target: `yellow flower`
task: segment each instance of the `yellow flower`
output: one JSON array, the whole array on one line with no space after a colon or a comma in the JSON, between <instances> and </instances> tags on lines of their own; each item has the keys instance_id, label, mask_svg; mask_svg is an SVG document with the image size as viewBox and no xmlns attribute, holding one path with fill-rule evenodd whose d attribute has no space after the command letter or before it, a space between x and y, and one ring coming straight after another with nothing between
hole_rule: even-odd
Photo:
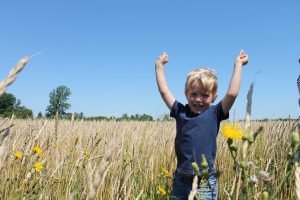
<instances>
[{"instance_id":1,"label":"yellow flower","mask_svg":"<svg viewBox=\"0 0 300 200\"><path fill-rule=\"evenodd\" d=\"M164 176L169 177L171 177L171 173L164 167L162 167L162 171L164 175Z\"/></svg>"},{"instance_id":2,"label":"yellow flower","mask_svg":"<svg viewBox=\"0 0 300 200\"><path fill-rule=\"evenodd\" d=\"M22 159L23 155L22 152L16 151L17 152L13 152L15 153L13 154L16 159Z\"/></svg>"},{"instance_id":3,"label":"yellow flower","mask_svg":"<svg viewBox=\"0 0 300 200\"><path fill-rule=\"evenodd\" d=\"M90 153L89 150L85 150L85 154L87 157Z\"/></svg>"},{"instance_id":4,"label":"yellow flower","mask_svg":"<svg viewBox=\"0 0 300 200\"><path fill-rule=\"evenodd\" d=\"M34 166L36 171L39 172L43 169L43 164L41 162L37 162L37 164L36 162Z\"/></svg>"},{"instance_id":5,"label":"yellow flower","mask_svg":"<svg viewBox=\"0 0 300 200\"><path fill-rule=\"evenodd\" d=\"M166 192L164 188L160 186L158 186L158 190L157 193L163 196L166 195Z\"/></svg>"},{"instance_id":6,"label":"yellow flower","mask_svg":"<svg viewBox=\"0 0 300 200\"><path fill-rule=\"evenodd\" d=\"M35 153L40 154L42 153L42 149L38 146L34 146L33 150L34 150Z\"/></svg>"},{"instance_id":7,"label":"yellow flower","mask_svg":"<svg viewBox=\"0 0 300 200\"><path fill-rule=\"evenodd\" d=\"M41 156L42 158L42 150L39 146L35 145L37 146L34 146L33 151L34 149L34 152L38 154L40 158Z\"/></svg>"},{"instance_id":8,"label":"yellow flower","mask_svg":"<svg viewBox=\"0 0 300 200\"><path fill-rule=\"evenodd\" d=\"M236 139L241 139L243 135L243 133L240 129L240 125L238 124L229 124L229 123L224 125L221 131L223 135L229 138Z\"/></svg>"}]
</instances>

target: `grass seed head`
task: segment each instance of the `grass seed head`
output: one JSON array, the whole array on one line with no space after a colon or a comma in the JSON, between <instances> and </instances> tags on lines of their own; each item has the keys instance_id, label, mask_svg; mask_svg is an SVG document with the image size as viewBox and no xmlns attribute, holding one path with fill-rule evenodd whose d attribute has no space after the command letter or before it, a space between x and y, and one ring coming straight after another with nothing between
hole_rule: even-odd
<instances>
[{"instance_id":1,"label":"grass seed head","mask_svg":"<svg viewBox=\"0 0 300 200\"><path fill-rule=\"evenodd\" d=\"M204 154L202 154L201 157L201 166L205 169L209 168L208 167L208 163Z\"/></svg>"},{"instance_id":2,"label":"grass seed head","mask_svg":"<svg viewBox=\"0 0 300 200\"><path fill-rule=\"evenodd\" d=\"M198 164L195 162L193 162L192 165L193 170L198 174L200 173L200 170Z\"/></svg>"}]
</instances>

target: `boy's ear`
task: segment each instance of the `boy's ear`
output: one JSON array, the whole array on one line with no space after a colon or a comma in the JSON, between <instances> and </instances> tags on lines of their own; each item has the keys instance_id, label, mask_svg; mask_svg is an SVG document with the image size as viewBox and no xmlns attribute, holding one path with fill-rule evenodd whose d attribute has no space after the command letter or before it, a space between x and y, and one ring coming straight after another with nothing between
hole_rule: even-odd
<instances>
[{"instance_id":1,"label":"boy's ear","mask_svg":"<svg viewBox=\"0 0 300 200\"><path fill-rule=\"evenodd\" d=\"M216 93L213 98L212 103L214 103L214 102L217 98L218 95Z\"/></svg>"}]
</instances>

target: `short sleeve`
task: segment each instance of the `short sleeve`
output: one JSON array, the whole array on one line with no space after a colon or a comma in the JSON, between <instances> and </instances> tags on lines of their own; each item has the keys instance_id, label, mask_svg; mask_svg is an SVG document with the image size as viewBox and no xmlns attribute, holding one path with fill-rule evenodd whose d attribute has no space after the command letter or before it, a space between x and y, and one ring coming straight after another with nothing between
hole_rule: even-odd
<instances>
[{"instance_id":1,"label":"short sleeve","mask_svg":"<svg viewBox=\"0 0 300 200\"><path fill-rule=\"evenodd\" d=\"M170 116L176 119L179 114L184 107L181 103L176 100L175 101L172 107L170 114Z\"/></svg>"},{"instance_id":2,"label":"short sleeve","mask_svg":"<svg viewBox=\"0 0 300 200\"><path fill-rule=\"evenodd\" d=\"M217 104L216 104L214 108L215 112L215 113L217 117L220 121L225 120L229 118L229 112L225 115L223 111L222 105L221 101Z\"/></svg>"}]
</instances>

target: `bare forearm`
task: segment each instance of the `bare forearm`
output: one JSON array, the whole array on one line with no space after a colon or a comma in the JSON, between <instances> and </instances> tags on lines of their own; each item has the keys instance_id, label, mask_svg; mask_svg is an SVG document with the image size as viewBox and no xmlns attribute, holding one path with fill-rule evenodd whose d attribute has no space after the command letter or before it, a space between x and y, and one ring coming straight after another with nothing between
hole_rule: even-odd
<instances>
[{"instance_id":1,"label":"bare forearm","mask_svg":"<svg viewBox=\"0 0 300 200\"><path fill-rule=\"evenodd\" d=\"M241 81L242 71L242 65L238 64L236 64L234 69L233 73L229 86L227 93L227 95L233 98L237 97L238 93L239 93Z\"/></svg>"},{"instance_id":2,"label":"bare forearm","mask_svg":"<svg viewBox=\"0 0 300 200\"><path fill-rule=\"evenodd\" d=\"M242 71L242 67L237 65L236 65L233 72L232 76L227 93L226 94L222 100L222 105L224 114L227 114L231 108L234 103L237 96L239 92L240 88L241 77Z\"/></svg>"},{"instance_id":3,"label":"bare forearm","mask_svg":"<svg viewBox=\"0 0 300 200\"><path fill-rule=\"evenodd\" d=\"M161 64L156 64L156 79L158 88L160 93L164 93L168 91L169 90L167 82L165 77L164 66Z\"/></svg>"},{"instance_id":4,"label":"bare forearm","mask_svg":"<svg viewBox=\"0 0 300 200\"><path fill-rule=\"evenodd\" d=\"M162 55L157 58L155 65L156 79L158 87L160 93L162 98L169 109L171 110L172 107L174 102L175 102L175 99L173 95L170 91L165 77L164 68L164 63L165 65L168 61L168 56L166 52L165 51Z\"/></svg>"},{"instance_id":5,"label":"bare forearm","mask_svg":"<svg viewBox=\"0 0 300 200\"><path fill-rule=\"evenodd\" d=\"M239 92L240 88L242 72L242 67L248 63L248 55L243 52L245 51L241 50L235 61L235 65L233 73L229 86L228 90L226 94L222 100L222 106L224 114L227 114L231 108L234 103L237 96Z\"/></svg>"},{"instance_id":6,"label":"bare forearm","mask_svg":"<svg viewBox=\"0 0 300 200\"><path fill-rule=\"evenodd\" d=\"M169 89L165 76L164 70L164 66L161 64L156 64L156 79L158 88L162 98L169 109L171 110L171 108L175 100L174 96L173 95Z\"/></svg>"}]
</instances>

